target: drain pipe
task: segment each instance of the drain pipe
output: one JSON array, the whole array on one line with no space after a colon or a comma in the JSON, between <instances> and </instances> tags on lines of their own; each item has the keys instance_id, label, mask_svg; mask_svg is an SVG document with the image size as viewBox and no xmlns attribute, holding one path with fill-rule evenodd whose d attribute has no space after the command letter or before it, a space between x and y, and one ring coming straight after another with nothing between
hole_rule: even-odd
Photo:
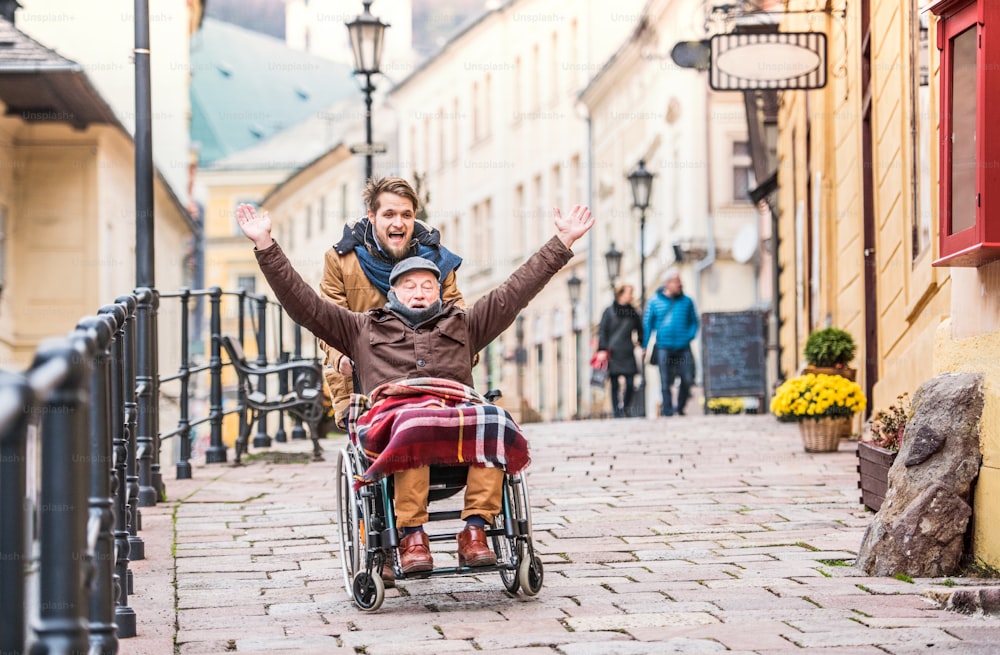
<instances>
[{"instance_id":1,"label":"drain pipe","mask_svg":"<svg viewBox=\"0 0 1000 655\"><path fill-rule=\"evenodd\" d=\"M697 312L704 312L701 302L702 276L703 272L712 266L716 260L716 246L714 234L714 224L712 212L708 212L706 220L707 228L707 234L706 238L707 244L706 257L693 263L693 271L695 276L696 286L695 302Z\"/></svg>"}]
</instances>

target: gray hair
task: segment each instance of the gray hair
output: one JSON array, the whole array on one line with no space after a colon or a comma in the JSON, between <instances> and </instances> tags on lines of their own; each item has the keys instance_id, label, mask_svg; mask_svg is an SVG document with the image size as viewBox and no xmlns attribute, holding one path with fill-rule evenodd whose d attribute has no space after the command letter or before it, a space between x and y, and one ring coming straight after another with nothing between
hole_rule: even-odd
<instances>
[{"instance_id":1,"label":"gray hair","mask_svg":"<svg viewBox=\"0 0 1000 655\"><path fill-rule=\"evenodd\" d=\"M676 267L669 267L665 272L662 277L662 282L665 283L674 277L680 277L680 270Z\"/></svg>"}]
</instances>

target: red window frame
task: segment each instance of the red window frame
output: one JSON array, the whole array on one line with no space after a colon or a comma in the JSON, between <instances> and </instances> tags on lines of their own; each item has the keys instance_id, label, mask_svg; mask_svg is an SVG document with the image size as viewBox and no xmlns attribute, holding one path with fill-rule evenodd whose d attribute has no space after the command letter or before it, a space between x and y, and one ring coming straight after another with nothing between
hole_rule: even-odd
<instances>
[{"instance_id":1,"label":"red window frame","mask_svg":"<svg viewBox=\"0 0 1000 655\"><path fill-rule=\"evenodd\" d=\"M986 73L1000 66L1000 34L993 38L989 28L1000 26L1000 4L995 0L940 0L928 8L938 17L937 32L937 47L941 54L940 71L940 188L938 225L939 235L939 257L933 265L955 267L964 266L977 267L1000 258L1000 124L987 122L987 115L1000 107L1000 84ZM971 226L953 233L953 183L952 174L953 152L953 119L951 110L954 93L954 40L970 28L976 29L975 168L974 220Z\"/></svg>"}]
</instances>

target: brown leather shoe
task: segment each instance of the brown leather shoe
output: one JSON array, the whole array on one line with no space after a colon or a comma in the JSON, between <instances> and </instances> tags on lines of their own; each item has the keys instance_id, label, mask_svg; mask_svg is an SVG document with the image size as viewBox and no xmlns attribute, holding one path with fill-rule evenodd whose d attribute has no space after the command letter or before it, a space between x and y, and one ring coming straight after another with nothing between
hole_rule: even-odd
<instances>
[{"instance_id":1,"label":"brown leather shoe","mask_svg":"<svg viewBox=\"0 0 1000 655\"><path fill-rule=\"evenodd\" d=\"M457 536L459 565L474 567L495 565L497 561L496 554L488 547L485 531L482 527L468 524Z\"/></svg>"},{"instance_id":2,"label":"brown leather shoe","mask_svg":"<svg viewBox=\"0 0 1000 655\"><path fill-rule=\"evenodd\" d=\"M387 560L383 565L380 574L383 584L385 588L395 588L395 578L392 566L392 562Z\"/></svg>"},{"instance_id":3,"label":"brown leather shoe","mask_svg":"<svg viewBox=\"0 0 1000 655\"><path fill-rule=\"evenodd\" d=\"M433 560L429 548L429 541L425 532L419 531L403 537L400 543L399 550L400 565L403 573L407 574L412 573L429 571L433 569Z\"/></svg>"}]
</instances>

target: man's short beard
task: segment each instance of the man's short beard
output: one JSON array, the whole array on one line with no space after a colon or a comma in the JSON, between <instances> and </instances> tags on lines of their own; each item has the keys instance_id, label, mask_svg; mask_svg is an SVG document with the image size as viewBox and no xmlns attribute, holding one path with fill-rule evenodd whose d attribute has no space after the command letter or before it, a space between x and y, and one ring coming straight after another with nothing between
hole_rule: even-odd
<instances>
[{"instance_id":1,"label":"man's short beard","mask_svg":"<svg viewBox=\"0 0 1000 655\"><path fill-rule=\"evenodd\" d=\"M379 244L383 250L385 252L393 259L404 259L409 255L412 247L412 239L411 241L402 246L397 247L388 245L380 241Z\"/></svg>"}]
</instances>

